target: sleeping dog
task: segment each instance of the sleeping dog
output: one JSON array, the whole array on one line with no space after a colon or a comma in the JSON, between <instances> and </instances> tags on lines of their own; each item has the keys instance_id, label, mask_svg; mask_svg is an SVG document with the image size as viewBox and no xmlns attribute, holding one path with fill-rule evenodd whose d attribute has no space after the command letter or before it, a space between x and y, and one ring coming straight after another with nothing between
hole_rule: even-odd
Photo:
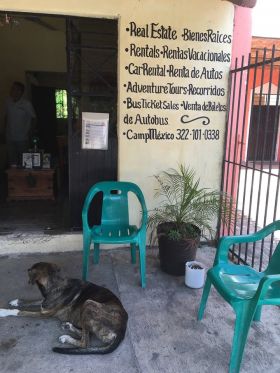
<instances>
[{"instance_id":1,"label":"sleeping dog","mask_svg":"<svg viewBox=\"0 0 280 373\"><path fill-rule=\"evenodd\" d=\"M54 352L69 354L104 354L114 351L123 339L125 335L128 316L120 301L110 290L92 283L83 281L76 279L67 279L60 276L60 269L56 264L41 262L33 265L28 271L29 283L34 284L36 283L42 295L43 299L35 302L21 300L17 299L9 303L10 309L0 309L0 317L11 316L25 316L54 317L59 319L62 323L63 328L77 337L75 338L69 335L63 335L58 339L62 343L67 343L74 347L57 347L53 348ZM90 335L94 336L101 342L95 346L90 346Z\"/></svg>"}]
</instances>

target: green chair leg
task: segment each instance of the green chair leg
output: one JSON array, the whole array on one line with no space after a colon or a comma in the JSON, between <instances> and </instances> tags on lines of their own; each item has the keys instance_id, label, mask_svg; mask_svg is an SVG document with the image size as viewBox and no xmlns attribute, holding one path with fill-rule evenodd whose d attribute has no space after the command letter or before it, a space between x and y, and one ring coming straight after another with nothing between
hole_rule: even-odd
<instances>
[{"instance_id":1,"label":"green chair leg","mask_svg":"<svg viewBox=\"0 0 280 373\"><path fill-rule=\"evenodd\" d=\"M254 314L251 310L244 306L243 306L241 310L237 310L236 315L234 334L233 338L231 355L230 360L229 373L239 373L244 350L247 338L251 323Z\"/></svg>"},{"instance_id":2,"label":"green chair leg","mask_svg":"<svg viewBox=\"0 0 280 373\"><path fill-rule=\"evenodd\" d=\"M99 262L100 252L100 244L98 243L94 243L93 259L93 263L96 264L100 263Z\"/></svg>"},{"instance_id":3,"label":"green chair leg","mask_svg":"<svg viewBox=\"0 0 280 373\"><path fill-rule=\"evenodd\" d=\"M131 244L131 262L132 264L136 264L136 244Z\"/></svg>"},{"instance_id":4,"label":"green chair leg","mask_svg":"<svg viewBox=\"0 0 280 373\"><path fill-rule=\"evenodd\" d=\"M84 281L86 281L88 276L88 265L90 249L90 240L86 240L85 238L83 246L83 272L82 277Z\"/></svg>"},{"instance_id":5,"label":"green chair leg","mask_svg":"<svg viewBox=\"0 0 280 373\"><path fill-rule=\"evenodd\" d=\"M204 312L206 305L210 290L211 286L211 282L209 278L208 279L208 275L204 286L204 287L202 296L198 313L198 320L200 320L203 318Z\"/></svg>"},{"instance_id":6,"label":"green chair leg","mask_svg":"<svg viewBox=\"0 0 280 373\"><path fill-rule=\"evenodd\" d=\"M258 306L256 309L253 320L256 321L260 321L261 317L262 306Z\"/></svg>"},{"instance_id":7,"label":"green chair leg","mask_svg":"<svg viewBox=\"0 0 280 373\"><path fill-rule=\"evenodd\" d=\"M140 268L141 284L142 288L145 288L146 286L146 248L145 243L143 244L139 244L139 256Z\"/></svg>"}]
</instances>

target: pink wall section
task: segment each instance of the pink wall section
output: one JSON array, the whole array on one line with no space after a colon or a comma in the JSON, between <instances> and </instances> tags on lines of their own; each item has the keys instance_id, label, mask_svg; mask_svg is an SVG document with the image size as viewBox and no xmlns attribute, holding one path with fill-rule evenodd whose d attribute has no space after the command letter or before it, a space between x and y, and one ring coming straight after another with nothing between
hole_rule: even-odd
<instances>
[{"instance_id":1,"label":"pink wall section","mask_svg":"<svg viewBox=\"0 0 280 373\"><path fill-rule=\"evenodd\" d=\"M234 25L233 33L232 56L232 61L231 66L234 67L236 58L241 61L242 54L247 57L250 52L251 48L252 18L252 9L243 7L235 6ZM246 64L246 57L245 62Z\"/></svg>"},{"instance_id":2,"label":"pink wall section","mask_svg":"<svg viewBox=\"0 0 280 373\"><path fill-rule=\"evenodd\" d=\"M236 79L232 81L231 91L235 91L235 96L231 95L230 109L228 122L229 132L226 141L226 149L225 158L229 161L225 164L224 177L224 190L236 200L237 194L237 187L239 176L239 168L233 165L241 159L241 143L242 127L245 110L245 99L247 75L245 71L240 80L240 74L238 74ZM232 50L231 69L241 66L242 56L244 56L244 60L243 64L245 67L248 63L248 56L251 50L252 14L252 10L244 7L234 6L235 10L234 18ZM222 226L221 229L221 234L231 234L230 227L229 229Z\"/></svg>"},{"instance_id":3,"label":"pink wall section","mask_svg":"<svg viewBox=\"0 0 280 373\"><path fill-rule=\"evenodd\" d=\"M247 72L245 71L237 74L235 78L232 82L231 89L231 97L228 126L231 127L232 136L228 136L226 150L226 157L233 162L229 167L228 174L228 178L231 182L230 194L235 198L237 191L238 170L232 164L241 158L240 148L245 111L245 100L246 90ZM232 55L231 68L233 69L241 66L242 60L242 56L244 56L243 66L247 66L249 53L251 52L252 14L252 9L243 7L235 6L235 10L233 36ZM231 137L231 142L229 142L229 137ZM236 95L232 95L234 91Z\"/></svg>"}]
</instances>

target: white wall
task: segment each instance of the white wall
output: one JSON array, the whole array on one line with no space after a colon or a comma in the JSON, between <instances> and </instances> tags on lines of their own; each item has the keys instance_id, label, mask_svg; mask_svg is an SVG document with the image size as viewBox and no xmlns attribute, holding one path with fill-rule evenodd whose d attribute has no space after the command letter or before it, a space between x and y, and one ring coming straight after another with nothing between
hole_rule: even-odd
<instances>
[{"instance_id":1,"label":"white wall","mask_svg":"<svg viewBox=\"0 0 280 373\"><path fill-rule=\"evenodd\" d=\"M227 100L227 85L231 48L230 38L232 34L234 6L228 2L217 0L103 0L102 2L94 0L82 0L78 2L73 0L30 0L20 1L0 0L0 9L7 10L54 14L62 14L93 17L119 18L119 100L118 134L119 138L119 178L123 180L132 180L139 184L143 190L150 208L155 205L153 197L154 182L151 176L159 171L171 167L175 167L180 161L195 168L203 186L219 188L220 182L225 124L225 107ZM183 40L183 29L189 29L203 39L203 33L210 29L221 38L219 42ZM164 76L155 75L144 75L142 70L138 76L125 68L131 63L140 68L145 62L150 67L165 69ZM154 140L128 139L126 134L140 136L149 133L149 129L155 129L174 137L175 139ZM130 92L129 83L148 86L165 87L166 93L155 94ZM165 30L172 29L174 40L151 37L153 22L156 30L162 25ZM143 107L142 98L150 102L155 99L158 105L163 105L163 101L172 103L174 109L147 109ZM156 116L158 121L164 121L166 125L145 124L135 123L138 114L146 121L148 116ZM188 58L170 58L160 53L167 49L176 53L186 53ZM170 64L174 68L179 68L178 72L183 72L190 77L169 76ZM137 57L135 50L140 47L148 49L153 57L147 57L144 52ZM192 104L196 104L196 110L185 110L182 104L187 101ZM170 84L177 87L183 87L178 95L171 93ZM189 58L189 49L201 56L196 61ZM216 109L205 110L204 103L211 101ZM128 108L128 99L138 104L140 108ZM204 126L198 118L206 116L210 123ZM181 124L182 115L185 119L195 120L188 124ZM201 139L193 140L194 130L201 135ZM181 129L184 140L175 140ZM131 117L132 124L125 124L125 116ZM202 92L202 94L194 94L190 85ZM192 77L191 73L194 69L199 72L197 77ZM131 22L135 22L139 36L134 31ZM212 61L213 53L222 61ZM208 77L202 76L203 69L207 70ZM212 78L213 71L217 76ZM55 55L48 58L55 59Z\"/></svg>"}]
</instances>

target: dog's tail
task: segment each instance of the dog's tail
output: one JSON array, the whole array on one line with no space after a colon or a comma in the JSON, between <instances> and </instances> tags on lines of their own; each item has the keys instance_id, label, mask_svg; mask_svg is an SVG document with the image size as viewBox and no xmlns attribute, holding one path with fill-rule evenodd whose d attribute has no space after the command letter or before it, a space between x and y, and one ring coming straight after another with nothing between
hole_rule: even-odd
<instances>
[{"instance_id":1,"label":"dog's tail","mask_svg":"<svg viewBox=\"0 0 280 373\"><path fill-rule=\"evenodd\" d=\"M93 354L105 354L113 352L118 346L124 338L125 332L117 335L115 339L114 339L108 344L101 346L92 346L87 348L71 347L54 347L52 350L57 353L64 354L80 355Z\"/></svg>"}]
</instances>

